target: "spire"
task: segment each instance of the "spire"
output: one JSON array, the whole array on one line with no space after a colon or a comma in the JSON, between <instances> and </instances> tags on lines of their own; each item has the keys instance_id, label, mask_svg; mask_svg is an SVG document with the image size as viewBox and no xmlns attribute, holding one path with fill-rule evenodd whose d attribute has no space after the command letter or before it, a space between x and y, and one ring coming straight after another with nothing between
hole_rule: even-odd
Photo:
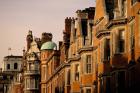
<instances>
[{"instance_id":1,"label":"spire","mask_svg":"<svg viewBox=\"0 0 140 93\"><path fill-rule=\"evenodd\" d=\"M32 35L32 31L30 29L28 32L28 35Z\"/></svg>"}]
</instances>

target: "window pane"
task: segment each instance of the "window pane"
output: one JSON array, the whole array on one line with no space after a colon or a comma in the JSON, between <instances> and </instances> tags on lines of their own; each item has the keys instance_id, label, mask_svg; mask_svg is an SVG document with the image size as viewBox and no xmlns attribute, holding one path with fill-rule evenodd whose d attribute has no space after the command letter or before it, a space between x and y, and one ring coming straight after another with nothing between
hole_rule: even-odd
<instances>
[{"instance_id":1,"label":"window pane","mask_svg":"<svg viewBox=\"0 0 140 93\"><path fill-rule=\"evenodd\" d=\"M86 63L87 61L86 66L86 71L87 73L91 73L91 55L87 55L87 59Z\"/></svg>"},{"instance_id":2,"label":"window pane","mask_svg":"<svg viewBox=\"0 0 140 93\"><path fill-rule=\"evenodd\" d=\"M109 60L110 56L110 39L108 39L106 38L104 42L104 60Z\"/></svg>"},{"instance_id":3,"label":"window pane","mask_svg":"<svg viewBox=\"0 0 140 93\"><path fill-rule=\"evenodd\" d=\"M124 29L120 30L119 31L119 52L124 52L125 44L125 33Z\"/></svg>"},{"instance_id":4,"label":"window pane","mask_svg":"<svg viewBox=\"0 0 140 93\"><path fill-rule=\"evenodd\" d=\"M79 80L79 64L76 64L75 67L75 80Z\"/></svg>"}]
</instances>

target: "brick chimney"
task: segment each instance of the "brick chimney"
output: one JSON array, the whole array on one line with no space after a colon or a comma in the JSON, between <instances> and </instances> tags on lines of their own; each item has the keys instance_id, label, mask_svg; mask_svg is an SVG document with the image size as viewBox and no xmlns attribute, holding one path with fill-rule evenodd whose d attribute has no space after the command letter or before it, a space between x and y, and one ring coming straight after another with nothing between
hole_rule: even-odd
<instances>
[{"instance_id":1,"label":"brick chimney","mask_svg":"<svg viewBox=\"0 0 140 93\"><path fill-rule=\"evenodd\" d=\"M53 38L52 33L48 33L44 32L43 34L42 32L41 43L42 44L46 42L51 41L52 41L52 36Z\"/></svg>"},{"instance_id":2,"label":"brick chimney","mask_svg":"<svg viewBox=\"0 0 140 93\"><path fill-rule=\"evenodd\" d=\"M65 19L65 30L63 32L63 37L64 43L69 43L70 42L70 38L71 28L71 23L74 18L68 17Z\"/></svg>"}]
</instances>

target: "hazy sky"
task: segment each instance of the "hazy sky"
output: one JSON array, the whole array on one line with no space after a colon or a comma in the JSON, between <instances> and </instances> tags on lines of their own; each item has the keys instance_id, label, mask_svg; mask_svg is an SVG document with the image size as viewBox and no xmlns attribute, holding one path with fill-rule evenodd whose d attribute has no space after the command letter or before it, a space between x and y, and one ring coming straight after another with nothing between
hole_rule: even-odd
<instances>
[{"instance_id":1,"label":"hazy sky","mask_svg":"<svg viewBox=\"0 0 140 93\"><path fill-rule=\"evenodd\" d=\"M17 55L22 54L22 50L25 45L26 47L26 36L28 32L29 29L33 31L34 36L39 37L41 37L41 33L44 32L51 32L53 35L53 41L57 42L56 43L61 40L62 40L62 32L64 28L64 19L67 17L72 17L76 15L75 12L77 10L95 6L95 1L93 0L0 0L0 60L2 63L3 57L8 55L8 48L11 47L12 51L10 52L14 55Z\"/></svg>"}]
</instances>

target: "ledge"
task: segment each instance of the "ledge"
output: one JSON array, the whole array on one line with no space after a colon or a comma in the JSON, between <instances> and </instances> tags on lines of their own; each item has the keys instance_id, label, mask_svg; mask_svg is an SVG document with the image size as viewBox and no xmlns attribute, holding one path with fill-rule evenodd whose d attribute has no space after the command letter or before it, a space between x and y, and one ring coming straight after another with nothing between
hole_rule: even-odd
<instances>
[{"instance_id":1,"label":"ledge","mask_svg":"<svg viewBox=\"0 0 140 93\"><path fill-rule=\"evenodd\" d=\"M110 22L106 24L106 28L108 29L116 25L119 25L126 24L128 20L126 19L128 18L124 18L122 19L114 19L110 21Z\"/></svg>"},{"instance_id":2,"label":"ledge","mask_svg":"<svg viewBox=\"0 0 140 93\"><path fill-rule=\"evenodd\" d=\"M92 51L93 50L93 46L83 46L82 48L78 49L78 54L79 54L84 51Z\"/></svg>"},{"instance_id":3,"label":"ledge","mask_svg":"<svg viewBox=\"0 0 140 93\"><path fill-rule=\"evenodd\" d=\"M101 36L106 36L110 35L110 31L106 29L102 29L104 30L100 30L96 32L95 36L98 38L103 37Z\"/></svg>"},{"instance_id":4,"label":"ledge","mask_svg":"<svg viewBox=\"0 0 140 93\"><path fill-rule=\"evenodd\" d=\"M29 70L31 71L26 71L24 72L24 76L33 75L40 75L40 74L39 70Z\"/></svg>"}]
</instances>

